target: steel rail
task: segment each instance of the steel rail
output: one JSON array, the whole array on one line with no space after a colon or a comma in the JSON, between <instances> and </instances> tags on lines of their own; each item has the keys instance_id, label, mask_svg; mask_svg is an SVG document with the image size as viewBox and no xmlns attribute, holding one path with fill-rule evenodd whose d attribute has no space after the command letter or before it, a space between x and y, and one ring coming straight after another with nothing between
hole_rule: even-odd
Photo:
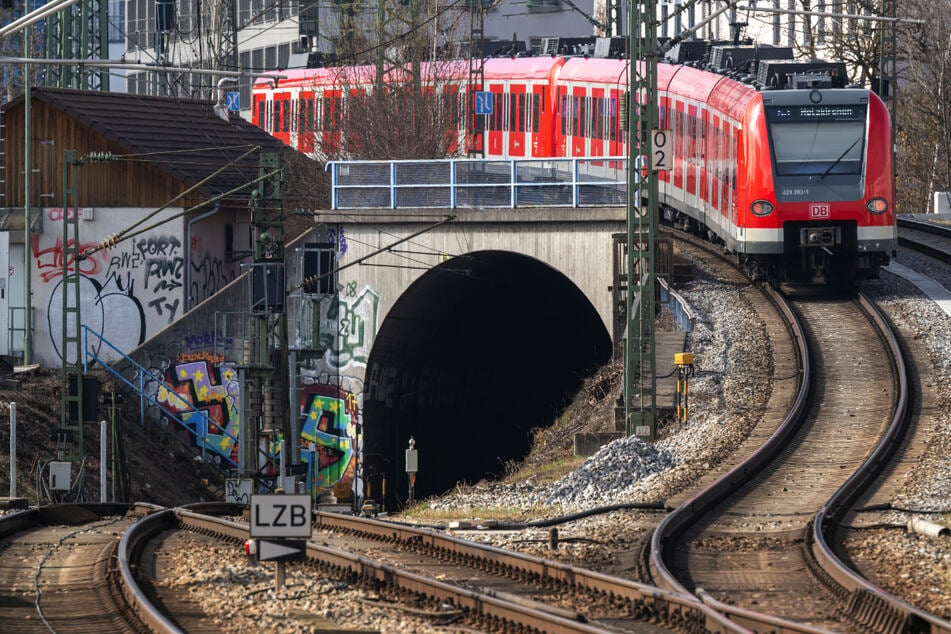
<instances>
[{"instance_id":1,"label":"steel rail","mask_svg":"<svg viewBox=\"0 0 951 634\"><path fill-rule=\"evenodd\" d=\"M892 461L911 423L912 409L907 363L902 347L883 313L868 297L860 293L858 297L861 307L875 324L891 353L898 380L898 401L891 421L881 440L863 464L833 495L813 518L808 538L810 549L819 568L816 572L835 589L840 599L847 603L850 616L863 625L896 632L927 632L951 634L951 623L912 605L874 584L843 562L829 543L829 539L840 526L858 498Z\"/></svg>"}]
</instances>

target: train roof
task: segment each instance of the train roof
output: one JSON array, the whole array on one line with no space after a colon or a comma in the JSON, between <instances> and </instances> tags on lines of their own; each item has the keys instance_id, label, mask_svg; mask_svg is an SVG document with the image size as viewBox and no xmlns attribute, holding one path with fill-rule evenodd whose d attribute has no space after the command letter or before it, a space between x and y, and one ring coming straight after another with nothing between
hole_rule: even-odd
<instances>
[{"instance_id":1,"label":"train roof","mask_svg":"<svg viewBox=\"0 0 951 634\"><path fill-rule=\"evenodd\" d=\"M286 79L279 80L276 86L287 88L342 84L373 84L376 80L377 67L372 65L326 67L298 69L290 69L282 71L272 71L276 74L284 75ZM445 79L460 78L466 75L467 62L460 60L441 62L425 62L420 65L421 73L424 81L437 77ZM409 69L391 66L386 70L386 79L390 81L410 78ZM273 82L268 78L258 78L255 82L255 86L261 86Z\"/></svg>"},{"instance_id":2,"label":"train roof","mask_svg":"<svg viewBox=\"0 0 951 634\"><path fill-rule=\"evenodd\" d=\"M553 70L562 69L566 60L562 57L545 56L547 57L492 58L486 60L483 68L486 79L539 79L548 78Z\"/></svg>"},{"instance_id":3,"label":"train roof","mask_svg":"<svg viewBox=\"0 0 951 634\"><path fill-rule=\"evenodd\" d=\"M627 60L596 58L573 57L566 61L559 76L561 80L576 81L588 81L600 83L615 83L626 84L629 71L629 64Z\"/></svg>"}]
</instances>

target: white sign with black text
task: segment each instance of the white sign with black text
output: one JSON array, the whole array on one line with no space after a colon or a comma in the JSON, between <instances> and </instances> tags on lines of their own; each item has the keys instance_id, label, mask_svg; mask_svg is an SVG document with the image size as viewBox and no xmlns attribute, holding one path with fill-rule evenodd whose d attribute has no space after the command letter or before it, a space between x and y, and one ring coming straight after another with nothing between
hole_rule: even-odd
<instances>
[{"instance_id":1,"label":"white sign with black text","mask_svg":"<svg viewBox=\"0 0 951 634\"><path fill-rule=\"evenodd\" d=\"M310 496L306 494L276 494L274 495L252 495L250 501L250 537L255 538L287 537L298 538L308 538L312 535L311 512L311 503Z\"/></svg>"}]
</instances>

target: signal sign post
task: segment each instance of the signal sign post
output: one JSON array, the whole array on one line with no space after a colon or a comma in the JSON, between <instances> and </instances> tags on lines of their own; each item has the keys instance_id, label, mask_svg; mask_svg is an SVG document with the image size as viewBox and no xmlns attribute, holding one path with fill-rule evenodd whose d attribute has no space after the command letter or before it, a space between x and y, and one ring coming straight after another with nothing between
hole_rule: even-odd
<instances>
[{"instance_id":1,"label":"signal sign post","mask_svg":"<svg viewBox=\"0 0 951 634\"><path fill-rule=\"evenodd\" d=\"M305 546L303 539L308 539L312 536L311 507L310 497L305 494L278 494L274 495L252 495L250 499L250 537L254 539L263 538L257 545L257 561L276 561L275 587L280 590L284 585L286 574L285 561L298 561L303 559Z\"/></svg>"}]
</instances>

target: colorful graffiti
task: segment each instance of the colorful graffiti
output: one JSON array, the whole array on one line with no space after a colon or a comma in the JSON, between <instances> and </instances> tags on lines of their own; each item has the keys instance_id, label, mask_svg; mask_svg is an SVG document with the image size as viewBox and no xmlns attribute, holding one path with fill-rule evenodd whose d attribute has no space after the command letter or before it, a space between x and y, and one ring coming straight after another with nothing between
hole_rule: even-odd
<instances>
[{"instance_id":1,"label":"colorful graffiti","mask_svg":"<svg viewBox=\"0 0 951 634\"><path fill-rule=\"evenodd\" d=\"M161 407L181 420L194 434L198 445L237 462L237 442L239 419L240 388L237 371L234 365L229 363L215 364L206 360L177 362L165 371L165 386L159 386L156 398ZM202 430L199 411L204 413L208 430Z\"/></svg>"},{"instance_id":2,"label":"colorful graffiti","mask_svg":"<svg viewBox=\"0 0 951 634\"><path fill-rule=\"evenodd\" d=\"M337 482L352 483L356 475L357 463L357 448L361 443L358 433L359 414L356 395L334 386L320 384L306 387L301 396L301 455L309 464L315 456L317 461L311 464L309 489L316 490L332 487Z\"/></svg>"}]
</instances>

